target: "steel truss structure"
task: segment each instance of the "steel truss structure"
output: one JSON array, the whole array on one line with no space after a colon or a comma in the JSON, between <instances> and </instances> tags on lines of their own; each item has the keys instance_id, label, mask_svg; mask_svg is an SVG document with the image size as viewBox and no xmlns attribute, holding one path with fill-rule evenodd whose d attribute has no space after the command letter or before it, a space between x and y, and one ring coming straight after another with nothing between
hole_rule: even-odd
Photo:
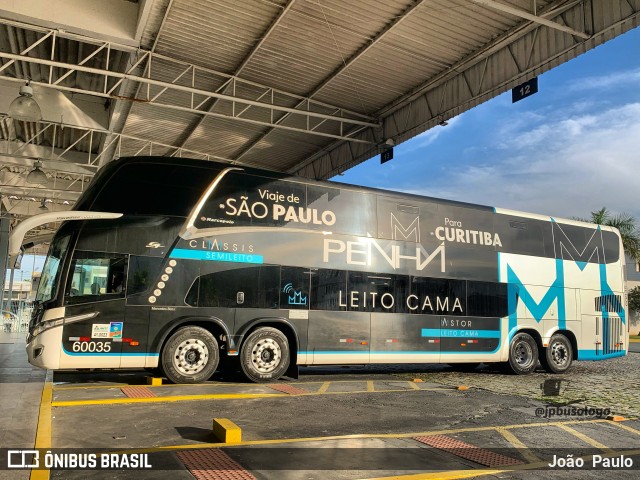
<instances>
[{"instance_id":1,"label":"steel truss structure","mask_svg":"<svg viewBox=\"0 0 640 480\"><path fill-rule=\"evenodd\" d=\"M0 78L21 83L25 80L7 74L17 61L25 65L43 66L48 69L48 75L43 78L31 80L31 84L70 93L79 93L111 99L145 103L156 107L220 118L231 119L235 121L359 143L369 143L363 139L352 138L344 131L353 126L380 128L374 117L253 82L228 74L175 59L149 51L107 41L100 42L87 37L0 19L0 23L32 31L39 37L18 54L0 51L0 58L5 60L0 69ZM63 39L80 42L85 45L90 45L94 48L75 64L54 60L58 44ZM71 85L68 80L75 71L94 76L94 82L99 88L89 89ZM132 64L124 73L117 70L118 65L111 61L112 51L126 52L130 54ZM116 92L127 79L140 85L137 97L123 98ZM296 117L296 126L284 124L280 119L284 115ZM220 109L203 108L213 99L222 104ZM135 73L142 65L143 69L139 76ZM102 66L92 66L97 60Z\"/></svg>"}]
</instances>

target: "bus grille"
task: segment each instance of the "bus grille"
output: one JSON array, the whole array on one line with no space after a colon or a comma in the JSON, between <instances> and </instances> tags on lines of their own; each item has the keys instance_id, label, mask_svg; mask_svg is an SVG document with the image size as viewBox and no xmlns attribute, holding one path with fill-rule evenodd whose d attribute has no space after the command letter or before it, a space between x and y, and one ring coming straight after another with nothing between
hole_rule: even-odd
<instances>
[{"instance_id":1,"label":"bus grille","mask_svg":"<svg viewBox=\"0 0 640 480\"><path fill-rule=\"evenodd\" d=\"M624 347L620 342L620 338L624 333L622 321L618 318L597 318L596 323L596 335L601 331L602 333L602 354L605 355L622 351ZM598 350L596 350L596 354L599 354Z\"/></svg>"},{"instance_id":2,"label":"bus grille","mask_svg":"<svg viewBox=\"0 0 640 480\"><path fill-rule=\"evenodd\" d=\"M595 298L595 310L598 312L612 312L619 313L623 311L622 299L620 295L608 295L600 296Z\"/></svg>"}]
</instances>

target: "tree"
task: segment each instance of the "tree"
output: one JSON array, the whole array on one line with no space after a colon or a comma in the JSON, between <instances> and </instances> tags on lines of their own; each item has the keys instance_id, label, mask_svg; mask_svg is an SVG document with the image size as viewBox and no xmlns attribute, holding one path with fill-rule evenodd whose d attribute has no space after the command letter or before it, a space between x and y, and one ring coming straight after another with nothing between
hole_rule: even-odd
<instances>
[{"instance_id":1,"label":"tree","mask_svg":"<svg viewBox=\"0 0 640 480\"><path fill-rule=\"evenodd\" d=\"M629 290L628 295L628 307L630 311L640 312L640 286L637 286Z\"/></svg>"},{"instance_id":2,"label":"tree","mask_svg":"<svg viewBox=\"0 0 640 480\"><path fill-rule=\"evenodd\" d=\"M599 210L591 212L591 219L582 219L578 218L578 220L617 228L620 232L625 253L631 258L636 261L640 261L640 232L638 229L636 219L628 213L622 213L614 215L604 207Z\"/></svg>"}]
</instances>

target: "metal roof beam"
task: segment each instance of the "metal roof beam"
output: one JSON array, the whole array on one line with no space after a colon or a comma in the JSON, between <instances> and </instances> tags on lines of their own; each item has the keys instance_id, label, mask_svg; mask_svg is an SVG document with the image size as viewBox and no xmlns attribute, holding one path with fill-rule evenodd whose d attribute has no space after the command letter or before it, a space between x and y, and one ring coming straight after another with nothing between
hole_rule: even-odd
<instances>
[{"instance_id":1,"label":"metal roof beam","mask_svg":"<svg viewBox=\"0 0 640 480\"><path fill-rule=\"evenodd\" d=\"M141 77L131 74L130 68L128 74L102 69L93 69L74 64L63 64L59 62L53 62L49 59L54 58L54 52L60 48L56 45L61 37L83 43L88 43L109 50L123 50L136 54L136 58L129 60L131 64L146 57L147 62L165 61L176 68L192 67L195 72L229 81L233 80L242 85L263 90L273 90L273 92L292 99L307 102L312 106L332 110L339 109L343 114L369 121L375 122L376 118L368 115L316 100L297 94L278 89L252 81L243 79L227 73L200 66L157 53L153 50L146 50L112 42L96 40L92 38L44 28L0 18L0 24L11 26L15 28L41 33L53 37L49 50L41 58L35 57L39 52L27 57L23 55L18 58L14 58L11 53L5 53L10 60L18 60L76 71L105 75L119 80L111 89L104 88L103 92L113 93L125 80L131 80L138 81L151 80L148 67L145 73L148 77ZM224 100L224 95L203 91L195 93L207 94ZM248 103L252 99L230 98L239 103ZM290 108L282 106L275 106L274 108L297 113ZM315 112L310 112L311 116L323 115ZM39 39L34 43L40 43L43 39ZM349 117L340 120L350 121ZM34 45L27 48L31 49Z\"/></svg>"},{"instance_id":2,"label":"metal roof beam","mask_svg":"<svg viewBox=\"0 0 640 480\"><path fill-rule=\"evenodd\" d=\"M155 148L172 149L175 156L181 156L185 154L195 157L200 157L207 160L217 160L225 162L232 162L229 159L208 153L179 147L147 139L103 129L97 129L74 125L43 121L33 122L36 126L37 131L62 128L69 129L74 129L94 137L99 134L112 136L111 144L119 154L123 141L131 141L141 146L138 155L142 154L146 155ZM0 152L1 155L16 158L41 158L47 162L54 160L63 160L87 168L96 168L106 149L102 150L99 154L75 151L68 148L64 150L47 147L43 151L43 147L35 143L37 139L37 135L31 137L31 142L6 142L6 152Z\"/></svg>"},{"instance_id":3,"label":"metal roof beam","mask_svg":"<svg viewBox=\"0 0 640 480\"><path fill-rule=\"evenodd\" d=\"M349 124L369 126L379 126L374 122L335 116L307 110L303 110L249 99L235 96L216 93L189 86L157 80L148 77L144 77L76 64L72 64L46 59L4 52L0 52L0 58L3 58L53 67L103 76L108 78L130 80L151 86L165 87L169 90L174 90L204 97L216 98L234 103L244 104L276 111L316 118L331 120ZM117 98L112 92L115 88L99 91L68 87L63 87L54 82L30 81L36 85L109 98ZM171 105L154 102L158 98L149 99L129 99L138 100L158 106L169 106ZM18 79L3 76L2 78L23 83L24 79ZM329 108L344 110L334 105ZM208 113L192 109L186 110L193 110L197 113ZM311 101L305 98L304 102ZM231 118L240 118L222 115Z\"/></svg>"},{"instance_id":4,"label":"metal roof beam","mask_svg":"<svg viewBox=\"0 0 640 480\"><path fill-rule=\"evenodd\" d=\"M252 48L240 63L233 73L234 77L239 76L246 66L260 49L265 42L271 35L294 4L296 0L289 0L285 7L281 10L261 36L258 42L254 44ZM189 128L186 136L179 143L180 147L184 146L194 133L207 117L207 114L202 114L198 120ZM220 100L215 98L207 109L208 112L212 112ZM226 82L215 92L221 93L226 89L230 82Z\"/></svg>"},{"instance_id":5,"label":"metal roof beam","mask_svg":"<svg viewBox=\"0 0 640 480\"><path fill-rule=\"evenodd\" d=\"M550 20L542 16L535 15L521 9L493 0L471 0L472 2L506 13L552 28L576 36L585 40L591 37L588 34Z\"/></svg>"},{"instance_id":6,"label":"metal roof beam","mask_svg":"<svg viewBox=\"0 0 640 480\"><path fill-rule=\"evenodd\" d=\"M113 93L114 88L107 90L108 79L118 79L131 80L142 84L164 88L190 94L192 107L187 107L179 105L159 102L157 97L144 99L132 98L127 100L136 101L141 101L149 105L232 120L330 138L367 143L362 140L354 139L344 135L320 132L311 128L309 118L333 121L339 126L340 131L344 130L344 125L360 125L374 127L380 127L379 123L375 122L316 112L309 109L303 110L249 99L230 95L225 95L196 88L134 75L96 68L10 53L0 52L0 58L77 71L104 76L105 78L103 91L88 90L81 88L64 86L48 81L38 81L32 80L31 84L55 89L68 92L80 93L100 97L122 99ZM265 109L271 112L271 118L274 112L282 112L301 116L307 119L305 128L286 126L279 123L262 121L242 117L237 114L224 114L201 110L194 105L197 98L218 98L236 104L242 104ZM24 80L6 76L1 76L7 80L22 83ZM306 98L302 103L309 106L312 101ZM344 113L343 109L335 106L331 108ZM203 105L203 100L198 106Z\"/></svg>"},{"instance_id":7,"label":"metal roof beam","mask_svg":"<svg viewBox=\"0 0 640 480\"><path fill-rule=\"evenodd\" d=\"M637 26L640 18L640 11L625 0L554 0L538 14L547 19L562 14L577 23L586 22L597 26L586 42L574 36L566 39L566 43L555 44L550 37L557 35L554 30L543 28L539 23L531 22L520 23L476 51L376 112L384 125L384 138L392 138L398 144L437 125L443 120L449 119L506 91L534 75L538 75L571 58ZM375 150L364 150L360 145L336 141L291 168L287 172L315 178L328 178L374 156ZM531 52L535 48L539 48L539 58L533 63L530 52L525 66L514 76L502 75L499 66L513 59L511 49ZM406 121L410 115L418 117L410 124ZM365 129L358 136L372 133L372 129ZM443 98L457 99L442 103Z\"/></svg>"},{"instance_id":8,"label":"metal roof beam","mask_svg":"<svg viewBox=\"0 0 640 480\"><path fill-rule=\"evenodd\" d=\"M400 15L396 17L390 22L368 42L357 51L348 59L344 62L328 76L323 79L306 97L312 98L338 76L344 72L381 40L411 15L421 5L428 0L414 0ZM265 132L234 156L234 160L239 160L248 153L265 138L274 131L274 127ZM276 121L278 125L288 118L288 114L285 115ZM304 105L304 101L295 106L298 108Z\"/></svg>"},{"instance_id":9,"label":"metal roof beam","mask_svg":"<svg viewBox=\"0 0 640 480\"><path fill-rule=\"evenodd\" d=\"M59 200L65 200L75 202L83 192L81 191L68 191L64 189L56 189L44 187L34 187L20 186L4 184L0 184L0 194L5 195L11 195L36 198L50 198L54 197Z\"/></svg>"},{"instance_id":10,"label":"metal roof beam","mask_svg":"<svg viewBox=\"0 0 640 480\"><path fill-rule=\"evenodd\" d=\"M159 35L166 21L174 0L169 0L165 7L160 0L143 0L144 2L138 22L136 37L140 41L145 34L154 37L149 53L154 53L159 39ZM127 120L132 108L132 103L124 100L116 100L113 105L108 125L109 130L120 133L124 130ZM141 85L134 82L120 80L116 93L121 98L138 97ZM132 65L126 73L142 73L146 67L146 60L149 56L130 52L128 65ZM101 143L99 150L103 155L100 166L105 164L114 159L114 145L111 136L107 134ZM148 21L150 15L148 7L159 11L164 7L164 12L159 23ZM112 150L106 149L106 145L112 145Z\"/></svg>"}]
</instances>

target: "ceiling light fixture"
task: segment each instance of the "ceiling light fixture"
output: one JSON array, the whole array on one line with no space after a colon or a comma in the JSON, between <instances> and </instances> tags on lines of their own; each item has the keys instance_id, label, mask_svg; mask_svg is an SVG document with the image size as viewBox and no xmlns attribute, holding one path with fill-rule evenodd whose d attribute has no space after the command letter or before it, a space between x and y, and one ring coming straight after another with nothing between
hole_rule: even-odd
<instances>
[{"instance_id":1,"label":"ceiling light fixture","mask_svg":"<svg viewBox=\"0 0 640 480\"><path fill-rule=\"evenodd\" d=\"M20 87L19 96L11 103L8 111L8 115L15 120L30 121L38 121L42 120L42 113L40 107L37 102L33 97L33 89L29 85L29 81L27 84Z\"/></svg>"},{"instance_id":2,"label":"ceiling light fixture","mask_svg":"<svg viewBox=\"0 0 640 480\"><path fill-rule=\"evenodd\" d=\"M42 162L36 160L34 167L34 169L29 172L26 178L26 182L33 184L44 185L48 182L48 178L41 168L42 166Z\"/></svg>"}]
</instances>

